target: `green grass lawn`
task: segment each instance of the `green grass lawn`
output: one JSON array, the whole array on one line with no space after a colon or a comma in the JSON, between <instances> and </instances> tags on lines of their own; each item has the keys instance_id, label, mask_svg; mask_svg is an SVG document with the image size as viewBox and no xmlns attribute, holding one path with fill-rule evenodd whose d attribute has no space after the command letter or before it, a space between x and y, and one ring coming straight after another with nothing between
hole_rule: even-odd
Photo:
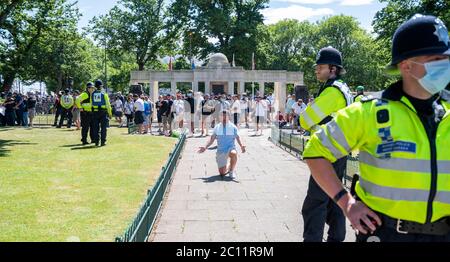
<instances>
[{"instance_id":1,"label":"green grass lawn","mask_svg":"<svg viewBox=\"0 0 450 262\"><path fill-rule=\"evenodd\" d=\"M148 188L154 184L176 141L172 138L149 136L127 135L127 128L108 128L108 139L106 147L80 146L80 132L65 128L59 129L47 127L30 129L18 128L0 128L0 241L67 241L79 239L83 241L114 241L115 237L122 234L137 213L140 206L145 198Z\"/></svg>"}]
</instances>

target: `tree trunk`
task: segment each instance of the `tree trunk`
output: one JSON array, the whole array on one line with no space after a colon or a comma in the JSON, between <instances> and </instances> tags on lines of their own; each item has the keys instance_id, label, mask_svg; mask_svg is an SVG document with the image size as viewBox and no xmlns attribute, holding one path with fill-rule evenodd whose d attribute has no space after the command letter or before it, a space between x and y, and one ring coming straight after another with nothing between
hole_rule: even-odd
<instances>
[{"instance_id":1,"label":"tree trunk","mask_svg":"<svg viewBox=\"0 0 450 262\"><path fill-rule=\"evenodd\" d=\"M144 67L145 63L140 61L138 61L138 69L139 71L143 71L144 69Z\"/></svg>"},{"instance_id":2,"label":"tree trunk","mask_svg":"<svg viewBox=\"0 0 450 262\"><path fill-rule=\"evenodd\" d=\"M10 73L5 75L4 80L2 87L2 89L4 92L8 92L12 87L13 81L14 83L15 73Z\"/></svg>"}]
</instances>

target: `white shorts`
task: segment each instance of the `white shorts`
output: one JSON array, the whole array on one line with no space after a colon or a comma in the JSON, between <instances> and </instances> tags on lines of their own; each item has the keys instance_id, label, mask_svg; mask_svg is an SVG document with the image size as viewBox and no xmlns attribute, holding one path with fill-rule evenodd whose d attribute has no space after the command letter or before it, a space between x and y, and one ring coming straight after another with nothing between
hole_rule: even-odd
<instances>
[{"instance_id":1,"label":"white shorts","mask_svg":"<svg viewBox=\"0 0 450 262\"><path fill-rule=\"evenodd\" d=\"M222 153L216 152L216 160L218 167L219 168L226 167L227 165L229 154L232 151L237 149L232 148L234 149L232 149L226 153Z\"/></svg>"}]
</instances>

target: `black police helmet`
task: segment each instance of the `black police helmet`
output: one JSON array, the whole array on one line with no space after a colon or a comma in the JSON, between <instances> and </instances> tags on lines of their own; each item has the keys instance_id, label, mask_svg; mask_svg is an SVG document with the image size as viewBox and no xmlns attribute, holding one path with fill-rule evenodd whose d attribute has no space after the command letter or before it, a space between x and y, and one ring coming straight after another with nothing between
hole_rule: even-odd
<instances>
[{"instance_id":1,"label":"black police helmet","mask_svg":"<svg viewBox=\"0 0 450 262\"><path fill-rule=\"evenodd\" d=\"M103 84L101 80L96 80L95 83L95 87L98 87L96 88L103 86Z\"/></svg>"},{"instance_id":2,"label":"black police helmet","mask_svg":"<svg viewBox=\"0 0 450 262\"><path fill-rule=\"evenodd\" d=\"M450 47L448 31L442 20L434 16L418 14L415 14L414 16L399 26L395 32L392 40L391 61L387 68L392 73L398 73L397 64L402 61L409 58L424 55L450 55Z\"/></svg>"},{"instance_id":3,"label":"black police helmet","mask_svg":"<svg viewBox=\"0 0 450 262\"><path fill-rule=\"evenodd\" d=\"M67 94L71 91L69 89L65 89L64 92L66 94Z\"/></svg>"},{"instance_id":4,"label":"black police helmet","mask_svg":"<svg viewBox=\"0 0 450 262\"><path fill-rule=\"evenodd\" d=\"M342 56L340 52L336 49L330 46L320 49L319 51L316 58L316 62L314 66L322 64L327 64L334 65L342 69L341 73L345 73L345 71L343 67Z\"/></svg>"},{"instance_id":5,"label":"black police helmet","mask_svg":"<svg viewBox=\"0 0 450 262\"><path fill-rule=\"evenodd\" d=\"M88 82L86 86L88 88L93 87L94 86L92 82Z\"/></svg>"}]
</instances>

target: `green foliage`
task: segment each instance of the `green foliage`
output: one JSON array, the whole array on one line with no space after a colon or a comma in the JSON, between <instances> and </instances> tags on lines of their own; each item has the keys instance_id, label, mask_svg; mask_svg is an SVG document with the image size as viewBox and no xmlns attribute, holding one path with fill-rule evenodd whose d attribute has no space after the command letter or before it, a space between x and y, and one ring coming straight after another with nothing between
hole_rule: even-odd
<instances>
[{"instance_id":1,"label":"green foliage","mask_svg":"<svg viewBox=\"0 0 450 262\"><path fill-rule=\"evenodd\" d=\"M159 55L163 55L165 50L174 47L174 40L177 36L178 32L178 28L172 25L170 18L166 19L168 15L167 7L162 0L121 0L119 4L110 10L108 14L98 17L94 17L91 21L91 26L88 30L100 44L105 45L112 53L116 54L126 52L130 52L134 57L139 70L143 70L146 64L156 61Z\"/></svg>"},{"instance_id":2,"label":"green foliage","mask_svg":"<svg viewBox=\"0 0 450 262\"><path fill-rule=\"evenodd\" d=\"M344 61L344 66L348 73L343 77L351 87L359 85L367 86L371 90L381 90L392 80L384 72L384 67L389 61L389 53L383 42L377 41L360 27L355 18L342 15L326 18L314 24L307 22L300 22L296 20L283 20L275 24L267 26L262 25L258 27L258 48L259 65L262 69L300 71L304 72L304 82L313 92L318 90L320 84L316 79L313 67L317 53L322 47L332 46L341 51Z\"/></svg>"},{"instance_id":3,"label":"green foliage","mask_svg":"<svg viewBox=\"0 0 450 262\"><path fill-rule=\"evenodd\" d=\"M374 30L378 35L378 38L390 42L395 31L401 24L413 16L414 14L419 13L426 15L431 15L438 16L447 26L450 26L450 1L446 0L380 0L380 1L388 4L381 10L377 12L372 23Z\"/></svg>"},{"instance_id":4,"label":"green foliage","mask_svg":"<svg viewBox=\"0 0 450 262\"><path fill-rule=\"evenodd\" d=\"M246 1L230 0L204 1L205 0L193 0L189 1L178 1L171 10L172 16L180 18L178 26L184 29L182 45L182 54L187 57L196 57L205 61L209 54L219 52L223 53L231 60L234 53L236 65L243 66L246 68L251 68L251 57L253 52L256 52L256 47L258 40L256 36L258 25L262 25L263 21L263 15L259 12L267 7L268 0L250 0Z\"/></svg>"}]
</instances>

